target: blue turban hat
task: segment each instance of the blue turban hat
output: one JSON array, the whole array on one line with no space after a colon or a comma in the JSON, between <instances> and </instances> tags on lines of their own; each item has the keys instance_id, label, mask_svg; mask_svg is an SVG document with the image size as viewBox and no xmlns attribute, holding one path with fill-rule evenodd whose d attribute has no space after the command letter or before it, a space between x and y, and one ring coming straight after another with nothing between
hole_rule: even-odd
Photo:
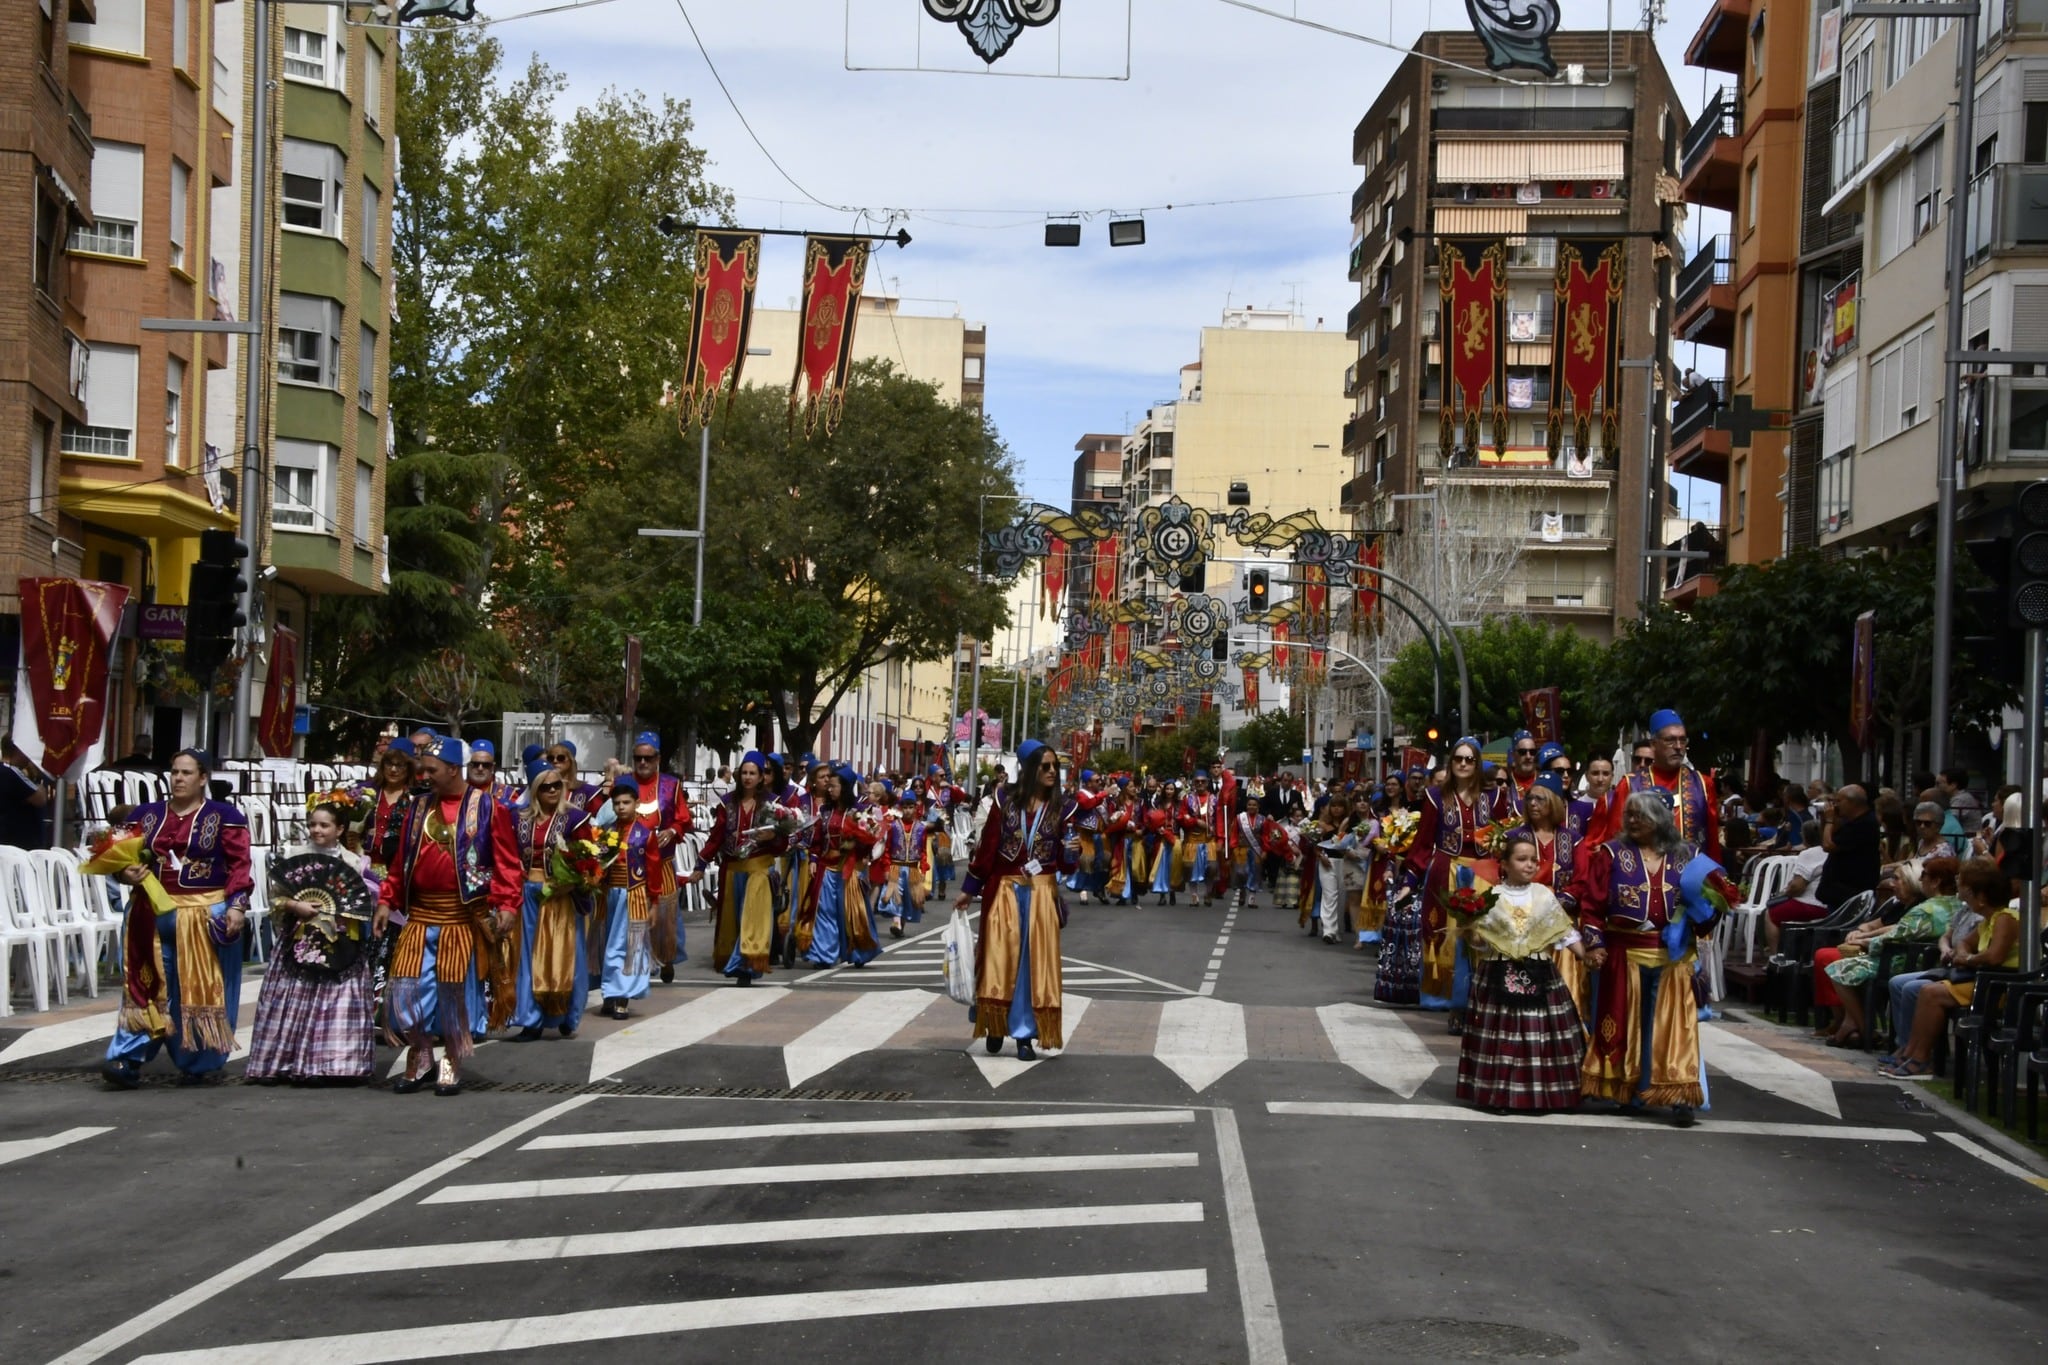
<instances>
[{"instance_id":1,"label":"blue turban hat","mask_svg":"<svg viewBox=\"0 0 2048 1365\"><path fill-rule=\"evenodd\" d=\"M541 758L545 747L537 743L527 744L522 750L521 756L522 763L528 765Z\"/></svg>"},{"instance_id":2,"label":"blue turban hat","mask_svg":"<svg viewBox=\"0 0 2048 1365\"><path fill-rule=\"evenodd\" d=\"M463 765L465 756L465 746L459 738L437 736L432 740L431 754L442 762L459 767Z\"/></svg>"},{"instance_id":3,"label":"blue turban hat","mask_svg":"<svg viewBox=\"0 0 2048 1365\"><path fill-rule=\"evenodd\" d=\"M528 759L524 766L524 775L529 784L535 781L542 775L552 771L552 766L543 759L536 755Z\"/></svg>"},{"instance_id":4,"label":"blue turban hat","mask_svg":"<svg viewBox=\"0 0 2048 1365\"><path fill-rule=\"evenodd\" d=\"M417 756L417 749L409 737L399 737L392 740L387 747L387 752L398 752L410 758Z\"/></svg>"},{"instance_id":5,"label":"blue turban hat","mask_svg":"<svg viewBox=\"0 0 2048 1365\"><path fill-rule=\"evenodd\" d=\"M662 746L659 734L650 730L640 732L634 739L632 747L636 748L642 745L646 745L656 749L658 754Z\"/></svg>"},{"instance_id":6,"label":"blue turban hat","mask_svg":"<svg viewBox=\"0 0 2048 1365\"><path fill-rule=\"evenodd\" d=\"M759 750L748 750L742 757L738 766L743 767L750 762L765 773L767 765L766 758Z\"/></svg>"},{"instance_id":7,"label":"blue turban hat","mask_svg":"<svg viewBox=\"0 0 2048 1365\"><path fill-rule=\"evenodd\" d=\"M471 756L487 756L495 762L497 755L494 743L488 739L479 739L470 745Z\"/></svg>"},{"instance_id":8,"label":"blue turban hat","mask_svg":"<svg viewBox=\"0 0 2048 1365\"><path fill-rule=\"evenodd\" d=\"M1681 726L1685 723L1676 709L1664 708L1653 713L1649 719L1649 729L1652 736L1671 726Z\"/></svg>"},{"instance_id":9,"label":"blue turban hat","mask_svg":"<svg viewBox=\"0 0 2048 1365\"><path fill-rule=\"evenodd\" d=\"M1566 757L1564 749L1555 742L1548 742L1540 747L1537 757L1540 765L1547 765L1559 758Z\"/></svg>"},{"instance_id":10,"label":"blue turban hat","mask_svg":"<svg viewBox=\"0 0 2048 1365\"><path fill-rule=\"evenodd\" d=\"M567 739L563 739L557 742L557 747L568 753L572 759L576 757L578 753L577 746L573 741Z\"/></svg>"},{"instance_id":11,"label":"blue turban hat","mask_svg":"<svg viewBox=\"0 0 2048 1365\"><path fill-rule=\"evenodd\" d=\"M1564 781L1562 775L1552 772L1543 772L1536 778L1533 785L1544 787L1562 798L1567 795Z\"/></svg>"}]
</instances>

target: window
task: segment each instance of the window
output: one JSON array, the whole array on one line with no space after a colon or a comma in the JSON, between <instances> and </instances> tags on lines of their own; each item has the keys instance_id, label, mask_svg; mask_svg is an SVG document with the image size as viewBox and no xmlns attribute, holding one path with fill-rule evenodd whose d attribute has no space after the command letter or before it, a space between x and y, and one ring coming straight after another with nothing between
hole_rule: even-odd
<instances>
[{"instance_id":1,"label":"window","mask_svg":"<svg viewBox=\"0 0 2048 1365\"><path fill-rule=\"evenodd\" d=\"M2024 162L2037 164L2048 161L2048 102L2030 102L2023 104L2022 158Z\"/></svg>"},{"instance_id":2,"label":"window","mask_svg":"<svg viewBox=\"0 0 2048 1365\"><path fill-rule=\"evenodd\" d=\"M1940 221L1943 136L1938 133L1914 151L1911 163L1912 187L1911 219L1912 235L1915 240L1933 229Z\"/></svg>"},{"instance_id":3,"label":"window","mask_svg":"<svg viewBox=\"0 0 2048 1365\"><path fill-rule=\"evenodd\" d=\"M366 120L371 127L379 127L382 111L382 96L384 80L384 55L375 43L366 41L364 45L364 71L362 101Z\"/></svg>"},{"instance_id":4,"label":"window","mask_svg":"<svg viewBox=\"0 0 2048 1365\"><path fill-rule=\"evenodd\" d=\"M329 46L326 34L305 29L287 26L284 31L284 70L286 76L321 84L328 84L328 64Z\"/></svg>"},{"instance_id":5,"label":"window","mask_svg":"<svg viewBox=\"0 0 2048 1365\"><path fill-rule=\"evenodd\" d=\"M984 365L984 357L977 355L970 355L963 358L963 378L966 383L978 383L983 381Z\"/></svg>"},{"instance_id":6,"label":"window","mask_svg":"<svg viewBox=\"0 0 2048 1365\"><path fill-rule=\"evenodd\" d=\"M190 72L189 56L191 20L190 11L190 0L172 0L172 59L175 69Z\"/></svg>"},{"instance_id":7,"label":"window","mask_svg":"<svg viewBox=\"0 0 2048 1365\"><path fill-rule=\"evenodd\" d=\"M1386 393L1391 394L1399 391L1400 384L1400 365L1398 359L1389 365L1387 372Z\"/></svg>"},{"instance_id":8,"label":"window","mask_svg":"<svg viewBox=\"0 0 2048 1365\"><path fill-rule=\"evenodd\" d=\"M282 529L324 531L329 524L327 498L335 448L319 443L279 438L276 442L274 492L271 518L273 526Z\"/></svg>"},{"instance_id":9,"label":"window","mask_svg":"<svg viewBox=\"0 0 2048 1365\"><path fill-rule=\"evenodd\" d=\"M171 161L169 242L171 266L183 270L186 266L186 241L189 213L190 170L175 158Z\"/></svg>"},{"instance_id":10,"label":"window","mask_svg":"<svg viewBox=\"0 0 2048 1365\"><path fill-rule=\"evenodd\" d=\"M1732 529L1739 531L1745 528L1749 476L1747 458L1736 460L1734 467L1732 505L1730 509Z\"/></svg>"},{"instance_id":11,"label":"window","mask_svg":"<svg viewBox=\"0 0 2048 1365\"><path fill-rule=\"evenodd\" d=\"M1886 84L1887 88L1904 78L1907 73L1949 27L1950 19L1931 16L1896 19L1889 23L1887 73Z\"/></svg>"},{"instance_id":12,"label":"window","mask_svg":"<svg viewBox=\"0 0 2048 1365\"><path fill-rule=\"evenodd\" d=\"M380 218L381 194L377 187L366 179L362 185L360 198L359 255L363 263L375 269L378 257L378 233Z\"/></svg>"},{"instance_id":13,"label":"window","mask_svg":"<svg viewBox=\"0 0 2048 1365\"><path fill-rule=\"evenodd\" d=\"M1832 175L1830 190L1838 190L1861 167L1867 153L1874 44L1868 43L1845 62L1838 92L1838 107L1844 111L1832 129Z\"/></svg>"},{"instance_id":14,"label":"window","mask_svg":"<svg viewBox=\"0 0 2048 1365\"><path fill-rule=\"evenodd\" d=\"M346 160L340 149L329 144L286 138L283 142L283 218L286 225L337 237L341 235L343 174Z\"/></svg>"},{"instance_id":15,"label":"window","mask_svg":"<svg viewBox=\"0 0 2048 1365\"><path fill-rule=\"evenodd\" d=\"M180 463L178 449L182 426L183 393L187 366L184 360L176 356L168 356L166 369L164 418L166 437L166 464L174 466Z\"/></svg>"},{"instance_id":16,"label":"window","mask_svg":"<svg viewBox=\"0 0 2048 1365\"><path fill-rule=\"evenodd\" d=\"M47 518L48 510L44 505L47 494L47 475L50 440L49 424L33 415L29 422L28 512L32 515Z\"/></svg>"},{"instance_id":17,"label":"window","mask_svg":"<svg viewBox=\"0 0 2048 1365\"><path fill-rule=\"evenodd\" d=\"M144 31L144 0L107 0L95 5L96 23L70 22L69 27L69 42L101 50L138 55L145 54Z\"/></svg>"},{"instance_id":18,"label":"window","mask_svg":"<svg viewBox=\"0 0 2048 1365\"><path fill-rule=\"evenodd\" d=\"M32 263L32 277L35 288L55 300L59 295L57 283L61 276L57 258L61 237L64 211L54 196L39 188L36 196L35 239L35 257Z\"/></svg>"},{"instance_id":19,"label":"window","mask_svg":"<svg viewBox=\"0 0 2048 1365\"><path fill-rule=\"evenodd\" d=\"M1754 231L1759 220L1760 182L1760 162L1752 161L1746 166L1743 193L1744 203L1743 208L1745 232Z\"/></svg>"},{"instance_id":20,"label":"window","mask_svg":"<svg viewBox=\"0 0 2048 1365\"><path fill-rule=\"evenodd\" d=\"M90 228L82 225L74 231L70 247L75 250L132 258L141 257L139 233L143 187L144 156L142 146L96 140L92 168L92 204L96 221Z\"/></svg>"},{"instance_id":21,"label":"window","mask_svg":"<svg viewBox=\"0 0 2048 1365\"><path fill-rule=\"evenodd\" d=\"M1585 536L1588 531L1588 519L1585 513L1563 513L1538 509L1529 509L1529 530L1531 535L1540 535L1544 532L1546 520L1551 520L1564 536Z\"/></svg>"},{"instance_id":22,"label":"window","mask_svg":"<svg viewBox=\"0 0 2048 1365\"><path fill-rule=\"evenodd\" d=\"M371 465L358 462L356 466L354 506L353 511L353 536L358 545L367 548L370 542L372 502L374 494L374 471Z\"/></svg>"},{"instance_id":23,"label":"window","mask_svg":"<svg viewBox=\"0 0 2048 1365\"><path fill-rule=\"evenodd\" d=\"M317 296L285 293L280 295L277 352L280 380L338 389L341 306L337 301Z\"/></svg>"},{"instance_id":24,"label":"window","mask_svg":"<svg viewBox=\"0 0 2048 1365\"><path fill-rule=\"evenodd\" d=\"M1755 317L1753 308L1746 308L1740 313L1738 321L1738 374L1747 376L1752 372L1755 346Z\"/></svg>"},{"instance_id":25,"label":"window","mask_svg":"<svg viewBox=\"0 0 2048 1365\"><path fill-rule=\"evenodd\" d=\"M92 344L87 354L83 394L87 417L85 423L65 422L61 449L67 454L132 458L137 400L138 349L131 346Z\"/></svg>"},{"instance_id":26,"label":"window","mask_svg":"<svg viewBox=\"0 0 2048 1365\"><path fill-rule=\"evenodd\" d=\"M362 325L359 334L358 381L358 402L360 407L366 410L373 410L376 378L377 332L366 325Z\"/></svg>"},{"instance_id":27,"label":"window","mask_svg":"<svg viewBox=\"0 0 2048 1365\"><path fill-rule=\"evenodd\" d=\"M1926 383L1927 365L1934 352L1934 327L1930 324L1871 359L1870 440L1872 445L1888 440L1931 416Z\"/></svg>"}]
</instances>

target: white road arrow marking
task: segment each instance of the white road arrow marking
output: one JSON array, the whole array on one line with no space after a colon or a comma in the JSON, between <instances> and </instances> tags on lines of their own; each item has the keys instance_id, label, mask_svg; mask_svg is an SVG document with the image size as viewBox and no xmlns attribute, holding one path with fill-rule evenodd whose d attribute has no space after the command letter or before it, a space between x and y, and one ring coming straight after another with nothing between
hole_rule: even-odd
<instances>
[{"instance_id":1,"label":"white road arrow marking","mask_svg":"<svg viewBox=\"0 0 2048 1365\"><path fill-rule=\"evenodd\" d=\"M1743 1037L1717 1024L1700 1024L1700 1043L1704 1060L1710 1069L1747 1085L1839 1119L1841 1114L1833 1083L1824 1076L1801 1063Z\"/></svg>"},{"instance_id":2,"label":"white road arrow marking","mask_svg":"<svg viewBox=\"0 0 2048 1365\"><path fill-rule=\"evenodd\" d=\"M1401 1017L1389 1011L1346 1002L1319 1007L1315 1013L1340 1062L1370 1081L1405 1098L1412 1097L1438 1066L1435 1057Z\"/></svg>"},{"instance_id":3,"label":"white road arrow marking","mask_svg":"<svg viewBox=\"0 0 2048 1365\"><path fill-rule=\"evenodd\" d=\"M966 1050L982 1076L992 1087L998 1087L1044 1061L1043 1055L1029 1062L1019 1061L1010 1050L994 1056L987 1054L985 1039L974 1039ZM1067 993L1062 996L1062 1027L1064 1044L1070 1048L1091 998Z\"/></svg>"},{"instance_id":4,"label":"white road arrow marking","mask_svg":"<svg viewBox=\"0 0 2048 1365\"><path fill-rule=\"evenodd\" d=\"M1167 1002L1162 1008L1153 1054L1197 1093L1207 1088L1249 1057L1244 1006L1207 997L1192 996Z\"/></svg>"}]
</instances>

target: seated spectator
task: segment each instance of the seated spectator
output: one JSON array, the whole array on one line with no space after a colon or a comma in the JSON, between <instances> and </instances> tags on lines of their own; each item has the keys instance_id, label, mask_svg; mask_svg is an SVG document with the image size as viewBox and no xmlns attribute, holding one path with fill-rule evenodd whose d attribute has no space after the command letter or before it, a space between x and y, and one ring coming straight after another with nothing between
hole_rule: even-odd
<instances>
[{"instance_id":1,"label":"seated spectator","mask_svg":"<svg viewBox=\"0 0 2048 1365\"><path fill-rule=\"evenodd\" d=\"M1810 799L1806 791L1796 784L1786 783L1781 798L1782 814L1778 821L1774 846L1778 852L1793 852L1804 848L1808 841L1807 828L1813 818Z\"/></svg>"},{"instance_id":2,"label":"seated spectator","mask_svg":"<svg viewBox=\"0 0 2048 1365\"><path fill-rule=\"evenodd\" d=\"M1890 866L1903 861L1914 855L1913 827L1908 818L1904 804L1895 793L1880 793L1874 807L1880 830L1880 866Z\"/></svg>"},{"instance_id":3,"label":"seated spectator","mask_svg":"<svg viewBox=\"0 0 2048 1365\"><path fill-rule=\"evenodd\" d=\"M1979 917L1966 937L1954 947L1944 974L1930 974L1917 996L1907 1042L1880 1068L1880 1074L1897 1079L1922 1079L1929 1074L1932 1049L1944 1030L1949 1013L1972 1004L1977 974L1984 970L2016 970L2020 960L2020 926L2017 908L2011 901L2012 880L1987 859L1972 859L1961 867L1957 880L1964 905Z\"/></svg>"},{"instance_id":4,"label":"seated spectator","mask_svg":"<svg viewBox=\"0 0 2048 1365\"><path fill-rule=\"evenodd\" d=\"M1944 836L1945 813L1940 806L1932 802L1920 802L1914 809L1911 822L1913 845L1908 857L1921 858L1956 857L1957 853L1948 837Z\"/></svg>"},{"instance_id":5,"label":"seated spectator","mask_svg":"<svg viewBox=\"0 0 2048 1365\"><path fill-rule=\"evenodd\" d=\"M1840 947L1823 947L1816 952L1814 962L1814 996L1816 1007L1837 1008L1839 1015L1830 1031L1829 1046L1861 1047L1866 1027L1863 990L1875 975L1880 947L1887 942L1936 942L1948 932L1958 905L1955 893L1959 863L1954 857L1942 856L1902 863L1891 875L1897 898L1885 901L1878 914L1850 932Z\"/></svg>"},{"instance_id":6,"label":"seated spectator","mask_svg":"<svg viewBox=\"0 0 2048 1365\"><path fill-rule=\"evenodd\" d=\"M1816 846L1795 854L1785 894L1767 906L1763 927L1767 952L1775 953L1784 925L1822 919L1830 909L1819 900L1819 885L1828 854L1824 848Z\"/></svg>"},{"instance_id":7,"label":"seated spectator","mask_svg":"<svg viewBox=\"0 0 2048 1365\"><path fill-rule=\"evenodd\" d=\"M1937 778L1937 788L1946 807L1957 814L1966 825L1974 825L1975 818L1982 810L1979 800L1968 788L1970 774L1967 768L1952 767L1941 770Z\"/></svg>"}]
</instances>

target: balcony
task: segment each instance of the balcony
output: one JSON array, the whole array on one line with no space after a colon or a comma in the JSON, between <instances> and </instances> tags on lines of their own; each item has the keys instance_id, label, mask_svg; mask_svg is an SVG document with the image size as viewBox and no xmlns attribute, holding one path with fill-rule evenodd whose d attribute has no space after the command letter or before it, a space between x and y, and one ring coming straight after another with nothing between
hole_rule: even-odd
<instances>
[{"instance_id":1,"label":"balcony","mask_svg":"<svg viewBox=\"0 0 2048 1365\"><path fill-rule=\"evenodd\" d=\"M1722 527L1695 521L1683 538L1664 547L1666 553L1657 570L1665 601L1681 608L1689 608L1704 598L1714 596L1718 589L1717 574L1726 564L1726 535Z\"/></svg>"},{"instance_id":2,"label":"balcony","mask_svg":"<svg viewBox=\"0 0 2048 1365\"><path fill-rule=\"evenodd\" d=\"M1607 613L1613 609L1613 585L1606 581L1570 583L1537 581L1524 584L1522 602L1514 602L1512 587L1504 605L1521 607L1534 616L1575 616Z\"/></svg>"},{"instance_id":3,"label":"balcony","mask_svg":"<svg viewBox=\"0 0 2048 1365\"><path fill-rule=\"evenodd\" d=\"M1670 466L1673 472L1718 483L1725 483L1732 438L1732 433L1713 429L1713 418L1727 400L1726 380L1711 380L1680 396L1672 416Z\"/></svg>"},{"instance_id":4,"label":"balcony","mask_svg":"<svg viewBox=\"0 0 2048 1365\"><path fill-rule=\"evenodd\" d=\"M1731 345L1735 304L1732 243L1726 235L1713 238L1682 267L1678 276L1675 328L1682 339L1726 350Z\"/></svg>"},{"instance_id":5,"label":"balcony","mask_svg":"<svg viewBox=\"0 0 2048 1365\"><path fill-rule=\"evenodd\" d=\"M1685 64L1739 76L1743 72L1747 30L1751 12L1750 0L1711 0L1707 13L1686 51Z\"/></svg>"},{"instance_id":6,"label":"balcony","mask_svg":"<svg viewBox=\"0 0 2048 1365\"><path fill-rule=\"evenodd\" d=\"M1369 471L1347 481L1340 489L1339 510L1345 514L1356 514L1367 510L1372 502L1377 488L1376 473Z\"/></svg>"},{"instance_id":7,"label":"balcony","mask_svg":"<svg viewBox=\"0 0 2048 1365\"><path fill-rule=\"evenodd\" d=\"M1971 482L1998 481L2021 476L2032 478L2048 474L2048 377L1991 376L1981 381L1980 403L1964 409L1970 416L1963 451Z\"/></svg>"},{"instance_id":8,"label":"balcony","mask_svg":"<svg viewBox=\"0 0 2048 1365\"><path fill-rule=\"evenodd\" d=\"M1363 182L1354 190L1350 203L1350 217L1355 223L1362 212L1371 201L1370 188L1370 182Z\"/></svg>"},{"instance_id":9,"label":"balcony","mask_svg":"<svg viewBox=\"0 0 2048 1365\"><path fill-rule=\"evenodd\" d=\"M1499 131L1504 132L1546 132L1629 131L1634 111L1632 107L1563 108L1435 108L1432 113L1432 128L1439 132Z\"/></svg>"},{"instance_id":10,"label":"balcony","mask_svg":"<svg viewBox=\"0 0 2048 1365\"><path fill-rule=\"evenodd\" d=\"M1371 413L1361 413L1345 422L1342 429L1341 448L1344 453L1349 454L1363 449L1376 416Z\"/></svg>"},{"instance_id":11,"label":"balcony","mask_svg":"<svg viewBox=\"0 0 2048 1365\"><path fill-rule=\"evenodd\" d=\"M1582 487L1613 482L1616 470L1596 451L1590 461L1580 461L1568 449L1553 462L1546 447L1510 447L1504 460L1489 448L1479 458L1462 449L1454 450L1448 463L1440 446L1428 445L1417 449L1417 468L1424 482L1468 482L1477 484L1514 483L1548 487Z\"/></svg>"},{"instance_id":12,"label":"balcony","mask_svg":"<svg viewBox=\"0 0 2048 1365\"><path fill-rule=\"evenodd\" d=\"M1969 258L1973 264L2000 253L2048 249L2048 165L2000 164L1977 175L1969 186L1967 236Z\"/></svg>"},{"instance_id":13,"label":"balcony","mask_svg":"<svg viewBox=\"0 0 2048 1365\"><path fill-rule=\"evenodd\" d=\"M1723 87L1710 99L1702 113L1688 129L1682 143L1681 192L1686 202L1732 213L1737 210L1740 178L1741 101L1734 87Z\"/></svg>"},{"instance_id":14,"label":"balcony","mask_svg":"<svg viewBox=\"0 0 2048 1365\"><path fill-rule=\"evenodd\" d=\"M1543 511L1530 512L1525 544L1530 551L1566 551L1587 550L1604 551L1611 548L1617 519L1611 513L1599 512L1588 513L1570 512L1551 514L1555 520L1547 520Z\"/></svg>"},{"instance_id":15,"label":"balcony","mask_svg":"<svg viewBox=\"0 0 2048 1365\"><path fill-rule=\"evenodd\" d=\"M1362 238L1353 244L1350 251L1347 278L1353 282L1361 282L1365 259L1365 242Z\"/></svg>"},{"instance_id":16,"label":"balcony","mask_svg":"<svg viewBox=\"0 0 2048 1365\"><path fill-rule=\"evenodd\" d=\"M1361 338L1366 324L1370 321L1377 306L1377 300L1363 298L1348 310L1346 318L1346 337L1355 341Z\"/></svg>"}]
</instances>

